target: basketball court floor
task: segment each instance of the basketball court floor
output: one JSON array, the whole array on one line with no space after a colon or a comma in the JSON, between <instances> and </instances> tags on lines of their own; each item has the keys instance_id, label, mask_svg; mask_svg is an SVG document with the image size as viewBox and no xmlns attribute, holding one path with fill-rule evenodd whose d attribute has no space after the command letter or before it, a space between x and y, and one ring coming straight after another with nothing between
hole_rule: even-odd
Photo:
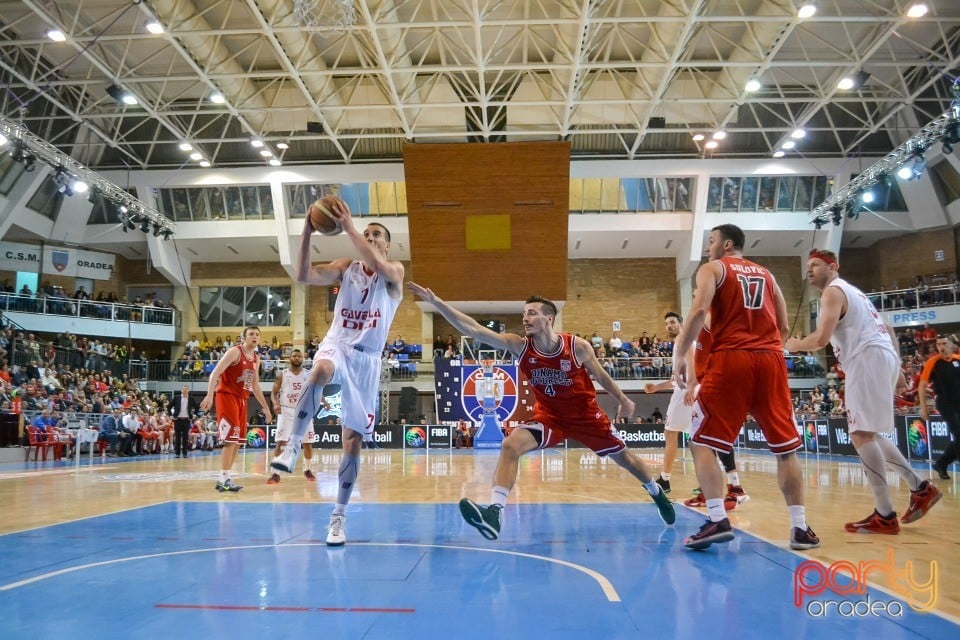
<instances>
[{"instance_id":1,"label":"basketball court floor","mask_svg":"<svg viewBox=\"0 0 960 640\"><path fill-rule=\"evenodd\" d=\"M339 452L315 452L318 483L309 483L300 475L286 476L280 485L265 485L267 453L250 451L237 460L235 480L246 487L238 495L214 492L219 456L211 453L180 460L165 456L73 462L6 463L0 466L0 499L5 506L0 524L0 595L5 603L0 638L367 638L770 638L948 638L960 634L960 502L956 480L936 482L946 495L930 514L893 537L846 534L841 524L871 512L870 491L854 461L804 456L808 519L823 541L822 548L801 554L787 549L787 514L776 486L774 457L761 453L741 454L741 479L752 500L730 515L738 534L735 542L697 553L683 549L680 542L702 524L703 514L681 505L697 483L689 460L674 470L672 498L678 501L676 526L664 526L647 494L623 470L581 449L538 452L522 460L519 481L505 512L501 539L491 543L462 522L455 502L463 496L487 502L496 452L366 450L346 525L348 545L330 549L323 543L336 485ZM891 475L897 509L905 510L908 490ZM859 562L871 562L863 589ZM643 457L659 469L659 452Z\"/></svg>"}]
</instances>

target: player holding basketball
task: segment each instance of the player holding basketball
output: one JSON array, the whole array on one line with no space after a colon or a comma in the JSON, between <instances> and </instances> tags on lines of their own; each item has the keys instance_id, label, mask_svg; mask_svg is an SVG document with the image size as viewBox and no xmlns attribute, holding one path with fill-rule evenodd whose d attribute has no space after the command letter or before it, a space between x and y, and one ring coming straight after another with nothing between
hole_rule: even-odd
<instances>
[{"instance_id":1,"label":"player holding basketball","mask_svg":"<svg viewBox=\"0 0 960 640\"><path fill-rule=\"evenodd\" d=\"M683 543L690 549L705 549L712 544L731 541L734 535L724 507L723 476L715 461L714 451L730 452L748 412L754 416L777 460L779 486L786 499L791 521L790 547L794 549L808 549L820 546L820 540L806 523L801 469L795 451L802 446L795 424L781 341L788 330L786 303L774 277L767 269L743 258L744 232L734 225L726 224L712 229L706 251L709 261L700 267L696 276L696 292L692 307L674 353L674 376L681 388L688 386L686 355L710 314L712 344L709 358L693 407L691 448L695 467L708 511L709 520Z\"/></svg>"},{"instance_id":2,"label":"player holding basketball","mask_svg":"<svg viewBox=\"0 0 960 640\"><path fill-rule=\"evenodd\" d=\"M524 336L495 332L482 326L438 297L429 289L410 281L406 287L424 301L433 305L460 332L493 347L508 351L516 356L521 370L530 382L535 398L534 421L519 425L503 441L489 505L480 505L464 497L459 503L460 511L467 523L478 529L486 539L495 540L500 534L501 512L516 481L520 456L530 451L555 446L568 437L576 439L602 457L608 456L642 482L656 504L661 518L669 525L675 521L674 507L654 479L648 467L627 448L608 418L599 407L591 376L619 402L617 417L633 417L634 404L615 383L597 359L592 346L584 339L556 331L552 328L558 310L551 301L535 296L527 299L523 312Z\"/></svg>"},{"instance_id":3,"label":"player holding basketball","mask_svg":"<svg viewBox=\"0 0 960 640\"><path fill-rule=\"evenodd\" d=\"M346 541L344 527L345 511L358 476L361 448L364 440L373 440L381 366L381 356L393 318L402 299L403 264L386 258L390 243L390 232L382 225L373 222L361 232L354 227L348 205L339 199L332 208L331 215L338 221L359 254L361 259L340 258L311 268L310 261L310 240L313 229L308 215L302 235L297 267L296 281L310 285L328 286L341 281L330 330L316 352L312 369L298 401L288 445L270 464L273 469L290 473L294 469L303 437L323 404L323 387L330 383L341 383L342 395L343 454L338 472L339 485L335 508L331 516L326 543L331 546L342 546Z\"/></svg>"},{"instance_id":4,"label":"player holding basketball","mask_svg":"<svg viewBox=\"0 0 960 640\"><path fill-rule=\"evenodd\" d=\"M257 350L260 339L260 329L254 325L244 328L241 344L227 350L210 375L207 393L199 407L204 411L210 410L216 398L217 425L223 446L221 456L221 472L215 487L217 491L239 492L243 487L233 483L230 477L230 470L236 458L240 442L246 440L247 422L247 400L251 392L261 405L268 423L273 419L261 389L258 372L260 361Z\"/></svg>"},{"instance_id":5,"label":"player holding basketball","mask_svg":"<svg viewBox=\"0 0 960 640\"><path fill-rule=\"evenodd\" d=\"M671 471L678 452L678 438L681 433L689 434L693 400L695 396L696 381L690 379L687 390L681 389L672 379L655 385L651 383L644 385L647 394L673 389L664 424L666 438L662 471L656 481L666 493L670 492ZM724 506L727 511L732 511L740 504L747 502L749 498L740 485L734 452L716 453L728 475L727 494L724 499ZM709 351L710 334L708 328L704 326L695 344L687 355L687 365L694 364L693 370L698 379L702 376ZM676 311L668 311L664 317L666 335L675 344L682 330L682 319ZM706 507L702 492L698 489L693 497L685 501L685 506L698 507Z\"/></svg>"},{"instance_id":6,"label":"player holding basketball","mask_svg":"<svg viewBox=\"0 0 960 640\"><path fill-rule=\"evenodd\" d=\"M279 456L289 440L293 425L297 403L308 379L309 372L302 368L303 356L301 349L294 349L289 356L289 367L281 372L274 384L271 393L272 404L277 420L275 456ZM314 440L314 431L308 427L303 440L304 466L304 477L312 483L317 479L310 468L312 460L312 444ZM266 484L276 484L280 482L280 474L273 472Z\"/></svg>"},{"instance_id":7,"label":"player holding basketball","mask_svg":"<svg viewBox=\"0 0 960 640\"><path fill-rule=\"evenodd\" d=\"M896 388L907 386L901 370L895 333L878 315L873 305L861 291L840 277L836 253L815 249L810 252L807 267L807 282L822 292L816 330L803 339L791 338L784 345L789 352L816 351L830 343L838 360L846 375L845 395L848 429L874 497L875 510L863 520L844 524L846 532L895 534L901 531L897 516L893 509L886 477L887 467L900 474L911 490L909 506L902 519L905 524L921 519L943 494L929 482L921 480L894 444L881 434L892 434L894 429L894 397Z\"/></svg>"}]
</instances>

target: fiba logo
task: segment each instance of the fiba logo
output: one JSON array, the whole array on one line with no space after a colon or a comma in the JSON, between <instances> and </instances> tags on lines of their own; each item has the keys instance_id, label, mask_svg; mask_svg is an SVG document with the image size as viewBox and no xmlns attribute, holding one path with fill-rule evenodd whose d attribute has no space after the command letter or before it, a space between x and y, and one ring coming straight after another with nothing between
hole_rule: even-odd
<instances>
[{"instance_id":1,"label":"fiba logo","mask_svg":"<svg viewBox=\"0 0 960 640\"><path fill-rule=\"evenodd\" d=\"M265 446L266 438L265 430L261 427L255 427L248 430L247 435L247 446L254 448L261 448Z\"/></svg>"},{"instance_id":2,"label":"fiba logo","mask_svg":"<svg viewBox=\"0 0 960 640\"><path fill-rule=\"evenodd\" d=\"M426 441L426 433L424 429L419 427L408 427L405 436L405 441L407 446L415 448L424 448Z\"/></svg>"},{"instance_id":3,"label":"fiba logo","mask_svg":"<svg viewBox=\"0 0 960 640\"><path fill-rule=\"evenodd\" d=\"M915 419L910 422L907 432L908 445L911 453L917 457L922 457L926 456L928 449L928 442L926 426L921 419Z\"/></svg>"},{"instance_id":4,"label":"fiba logo","mask_svg":"<svg viewBox=\"0 0 960 640\"><path fill-rule=\"evenodd\" d=\"M804 438L807 451L811 451L812 452L817 450L817 442L816 425L812 422L807 422L804 431Z\"/></svg>"}]
</instances>

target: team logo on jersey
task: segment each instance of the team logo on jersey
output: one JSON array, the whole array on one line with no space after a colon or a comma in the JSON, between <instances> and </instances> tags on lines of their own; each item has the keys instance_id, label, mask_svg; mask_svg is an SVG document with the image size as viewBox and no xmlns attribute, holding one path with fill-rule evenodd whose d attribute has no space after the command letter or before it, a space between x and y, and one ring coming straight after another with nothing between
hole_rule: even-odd
<instances>
[{"instance_id":1,"label":"team logo on jersey","mask_svg":"<svg viewBox=\"0 0 960 640\"><path fill-rule=\"evenodd\" d=\"M516 366L494 366L492 373L492 394L486 388L487 382L484 378L484 372L482 366L463 366L462 371L461 402L464 410L474 422L483 417L485 397L492 396L492 404L498 419L502 422L508 420L517 406L518 396L517 371Z\"/></svg>"},{"instance_id":2,"label":"team logo on jersey","mask_svg":"<svg viewBox=\"0 0 960 640\"><path fill-rule=\"evenodd\" d=\"M570 372L572 367L570 360L560 359L560 367L561 371L566 372Z\"/></svg>"}]
</instances>

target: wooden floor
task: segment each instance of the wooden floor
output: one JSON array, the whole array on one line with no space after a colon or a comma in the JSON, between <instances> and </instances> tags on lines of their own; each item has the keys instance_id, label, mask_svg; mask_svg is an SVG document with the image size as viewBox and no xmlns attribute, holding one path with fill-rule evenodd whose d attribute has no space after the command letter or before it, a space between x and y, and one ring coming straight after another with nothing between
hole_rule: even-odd
<instances>
[{"instance_id":1,"label":"wooden floor","mask_svg":"<svg viewBox=\"0 0 960 640\"><path fill-rule=\"evenodd\" d=\"M93 465L85 458L79 468L61 463L0 463L0 504L4 505L0 534L8 534L170 501L264 503L333 503L340 452L315 452L318 483L307 483L301 475L285 476L279 485L265 485L266 452L250 452L240 457L235 468L235 480L246 488L238 494L220 494L213 491L220 457L212 453L179 460L168 455L131 459L95 458ZM882 560L891 548L899 565L912 560L917 579L926 579L931 561L939 563L937 610L957 621L960 617L960 539L957 535L960 512L956 472L950 481L935 480L945 497L922 521L906 526L898 536L869 536L844 533L843 522L864 517L873 509L871 494L858 465L853 460L803 458L808 520L824 542L822 547L806 554L826 564L836 561ZM486 503L496 462L496 452L364 450L354 502L373 509L376 503L429 503L454 505L463 495ZM520 480L509 500L523 504L564 504L649 503L649 497L624 471L584 450L572 449L532 454L521 461ZM789 520L776 484L775 459L767 454L740 454L741 482L752 499L730 515L733 526L785 549ZM670 497L680 504L697 484L689 459L675 466ZM908 490L896 475L889 475L896 509L902 514L908 503ZM659 469L661 455L654 453L641 455L653 467ZM693 533L687 524L677 535Z\"/></svg>"}]
</instances>

